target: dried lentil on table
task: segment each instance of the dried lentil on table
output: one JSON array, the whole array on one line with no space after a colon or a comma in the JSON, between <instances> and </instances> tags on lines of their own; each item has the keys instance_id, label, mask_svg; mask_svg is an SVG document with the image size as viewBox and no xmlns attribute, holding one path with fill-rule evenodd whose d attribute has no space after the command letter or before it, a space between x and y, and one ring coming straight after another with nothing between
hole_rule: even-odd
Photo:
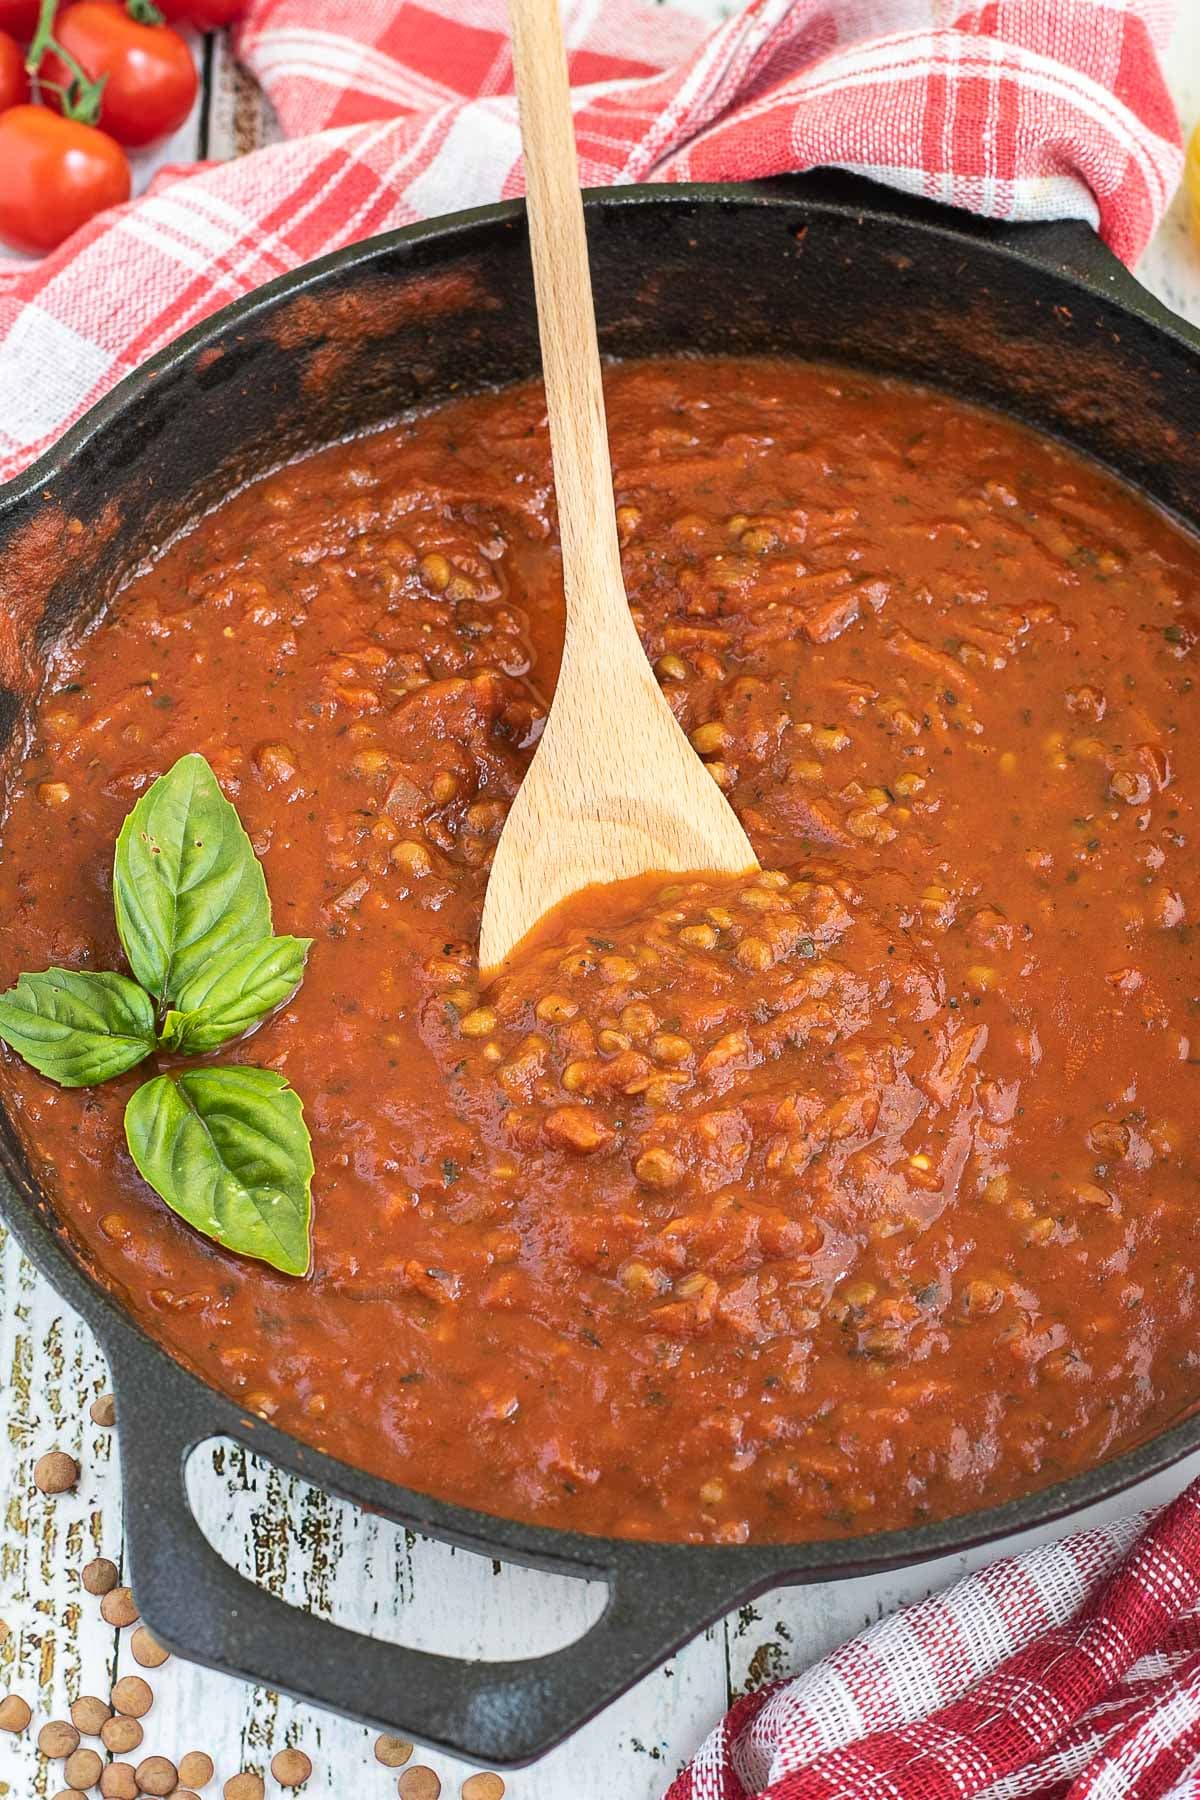
<instances>
[{"instance_id":1,"label":"dried lentil on table","mask_svg":"<svg viewBox=\"0 0 1200 1800\"><path fill-rule=\"evenodd\" d=\"M276 1753L271 1764L271 1772L276 1782L283 1787L293 1788L301 1786L310 1778L313 1768L311 1760L307 1754L298 1748L290 1747Z\"/></svg>"},{"instance_id":2,"label":"dried lentil on table","mask_svg":"<svg viewBox=\"0 0 1200 1800\"><path fill-rule=\"evenodd\" d=\"M30 1707L23 1697L13 1694L9 1694L0 1699L0 1730L15 1734L23 1733L31 1722L32 1712Z\"/></svg>"},{"instance_id":3,"label":"dried lentil on table","mask_svg":"<svg viewBox=\"0 0 1200 1800\"><path fill-rule=\"evenodd\" d=\"M68 1788L83 1791L96 1785L101 1776L104 1764L100 1755L91 1748L76 1749L65 1761L64 1774Z\"/></svg>"},{"instance_id":4,"label":"dried lentil on table","mask_svg":"<svg viewBox=\"0 0 1200 1800\"><path fill-rule=\"evenodd\" d=\"M375 1741L374 1754L377 1761L389 1768L401 1767L411 1759L415 1747L412 1743L397 1736L382 1734Z\"/></svg>"},{"instance_id":5,"label":"dried lentil on table","mask_svg":"<svg viewBox=\"0 0 1200 1800\"><path fill-rule=\"evenodd\" d=\"M100 1738L106 1749L116 1755L125 1755L139 1748L144 1739L144 1731L136 1717L122 1715L109 1718L100 1728Z\"/></svg>"},{"instance_id":6,"label":"dried lentil on table","mask_svg":"<svg viewBox=\"0 0 1200 1800\"><path fill-rule=\"evenodd\" d=\"M89 1409L89 1416L94 1423L103 1428L111 1428L115 1423L116 1418L115 1395L106 1392L96 1397Z\"/></svg>"},{"instance_id":7,"label":"dried lentil on table","mask_svg":"<svg viewBox=\"0 0 1200 1800\"><path fill-rule=\"evenodd\" d=\"M118 1628L125 1628L134 1624L141 1617L130 1588L123 1586L118 1586L105 1594L101 1602L100 1611L105 1622Z\"/></svg>"},{"instance_id":8,"label":"dried lentil on table","mask_svg":"<svg viewBox=\"0 0 1200 1800\"><path fill-rule=\"evenodd\" d=\"M37 1739L38 1747L43 1756L53 1760L63 1760L79 1747L80 1733L73 1723L61 1720L51 1720L40 1728Z\"/></svg>"},{"instance_id":9,"label":"dried lentil on table","mask_svg":"<svg viewBox=\"0 0 1200 1800\"><path fill-rule=\"evenodd\" d=\"M137 1784L143 1794L163 1800L177 1789L179 1781L178 1770L170 1760L159 1754L145 1759L138 1765L135 1772Z\"/></svg>"},{"instance_id":10,"label":"dried lentil on table","mask_svg":"<svg viewBox=\"0 0 1200 1800\"><path fill-rule=\"evenodd\" d=\"M100 1777L100 1791L105 1800L138 1800L139 1788L134 1766L125 1762L111 1762L103 1771Z\"/></svg>"},{"instance_id":11,"label":"dried lentil on table","mask_svg":"<svg viewBox=\"0 0 1200 1800\"><path fill-rule=\"evenodd\" d=\"M112 1715L112 1710L108 1703L96 1696L81 1695L72 1703L70 1709L72 1723L80 1733L86 1736L99 1736L105 1723Z\"/></svg>"},{"instance_id":12,"label":"dried lentil on table","mask_svg":"<svg viewBox=\"0 0 1200 1800\"><path fill-rule=\"evenodd\" d=\"M85 1591L94 1596L103 1596L113 1592L119 1581L119 1572L115 1563L105 1557L98 1557L86 1564L82 1572L81 1580Z\"/></svg>"},{"instance_id":13,"label":"dried lentil on table","mask_svg":"<svg viewBox=\"0 0 1200 1800\"><path fill-rule=\"evenodd\" d=\"M463 1781L460 1792L461 1800L503 1800L506 1790L506 1783L497 1773L489 1771L482 1771L469 1776Z\"/></svg>"},{"instance_id":14,"label":"dried lentil on table","mask_svg":"<svg viewBox=\"0 0 1200 1800\"><path fill-rule=\"evenodd\" d=\"M112 1703L117 1712L129 1719L139 1720L149 1712L153 1705L153 1692L145 1680L137 1676L124 1676L117 1681L112 1690Z\"/></svg>"},{"instance_id":15,"label":"dried lentil on table","mask_svg":"<svg viewBox=\"0 0 1200 1800\"><path fill-rule=\"evenodd\" d=\"M399 1800L439 1800L442 1784L436 1772L427 1765L417 1764L405 1770L399 1777L397 1788Z\"/></svg>"},{"instance_id":16,"label":"dried lentil on table","mask_svg":"<svg viewBox=\"0 0 1200 1800\"><path fill-rule=\"evenodd\" d=\"M213 1760L207 1753L193 1750L185 1753L180 1759L178 1767L180 1780L186 1787L197 1788L205 1786L212 1778L214 1771Z\"/></svg>"},{"instance_id":17,"label":"dried lentil on table","mask_svg":"<svg viewBox=\"0 0 1200 1800\"><path fill-rule=\"evenodd\" d=\"M52 1450L40 1456L34 1464L33 1477L35 1485L41 1492L49 1496L58 1495L72 1490L78 1484L80 1469L78 1462L66 1452Z\"/></svg>"},{"instance_id":18,"label":"dried lentil on table","mask_svg":"<svg viewBox=\"0 0 1200 1800\"><path fill-rule=\"evenodd\" d=\"M135 1661L147 1668L157 1668L169 1661L169 1652L159 1644L146 1627L140 1626L133 1632L130 1642L130 1649Z\"/></svg>"},{"instance_id":19,"label":"dried lentil on table","mask_svg":"<svg viewBox=\"0 0 1200 1800\"><path fill-rule=\"evenodd\" d=\"M264 1800L265 1792L265 1784L261 1776L253 1771L241 1771L225 1782L223 1789L223 1800Z\"/></svg>"}]
</instances>

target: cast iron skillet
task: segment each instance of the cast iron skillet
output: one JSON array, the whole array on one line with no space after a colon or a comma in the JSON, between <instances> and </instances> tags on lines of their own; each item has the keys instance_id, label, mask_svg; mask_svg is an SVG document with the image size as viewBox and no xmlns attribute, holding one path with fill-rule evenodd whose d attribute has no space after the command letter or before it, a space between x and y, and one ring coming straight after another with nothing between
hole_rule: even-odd
<instances>
[{"instance_id":1,"label":"cast iron skillet","mask_svg":"<svg viewBox=\"0 0 1200 1800\"><path fill-rule=\"evenodd\" d=\"M130 1575L143 1613L156 1634L178 1653L487 1764L516 1765L544 1752L728 1609L775 1584L826 1580L906 1564L1045 1522L1164 1468L1200 1444L1200 1414L1114 1461L1012 1503L928 1526L815 1544L697 1547L607 1540L484 1516L389 1484L331 1459L242 1411L159 1349L80 1261L33 1180L8 1120L0 1120L0 1210L36 1263L95 1329L111 1364L118 1406ZM824 173L754 186L629 188L590 195L587 211L602 347L610 354L770 351L900 373L1002 408L1096 455L1180 518L1200 529L1200 337L1148 296L1082 223L998 229L845 176ZM0 605L42 646L92 615L140 558L237 480L418 404L530 375L538 361L523 209L513 203L433 221L346 249L267 286L204 322L123 382L29 471L0 492ZM183 1471L194 1446L223 1433L349 1501L483 1554L607 1582L609 1601L599 1621L575 1644L540 1658L479 1664L369 1640L265 1594L221 1561L190 1514ZM21 729L21 694L1 690L0 737Z\"/></svg>"}]
</instances>

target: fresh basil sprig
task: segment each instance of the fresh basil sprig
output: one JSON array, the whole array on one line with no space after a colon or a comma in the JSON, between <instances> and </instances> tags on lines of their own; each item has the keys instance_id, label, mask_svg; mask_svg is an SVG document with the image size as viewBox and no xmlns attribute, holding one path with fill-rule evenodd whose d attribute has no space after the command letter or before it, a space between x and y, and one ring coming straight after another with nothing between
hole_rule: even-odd
<instances>
[{"instance_id":1,"label":"fresh basil sprig","mask_svg":"<svg viewBox=\"0 0 1200 1800\"><path fill-rule=\"evenodd\" d=\"M215 956L178 991L178 1008L167 1011L159 1039L163 1047L184 1055L207 1052L245 1033L291 998L303 979L306 956L313 940L287 936L266 938L249 946L237 944Z\"/></svg>"},{"instance_id":2,"label":"fresh basil sprig","mask_svg":"<svg viewBox=\"0 0 1200 1800\"><path fill-rule=\"evenodd\" d=\"M135 979L116 973L56 969L22 976L0 1000L0 1038L42 1074L65 1087L89 1086L134 1068L157 1049L176 1055L205 1053L249 1033L289 999L301 983L311 939L274 936L264 874L233 806L225 799L204 757L185 755L138 800L116 839L113 888L117 928ZM287 1274L304 1275L310 1266L312 1154L301 1101L279 1073L238 1064L159 1074L139 1086L125 1109L125 1131L132 1158L144 1179L179 1217L229 1250L264 1261Z\"/></svg>"},{"instance_id":3,"label":"fresh basil sprig","mask_svg":"<svg viewBox=\"0 0 1200 1800\"><path fill-rule=\"evenodd\" d=\"M179 992L205 969L214 956L259 942L271 934L271 911L263 872L234 807L222 794L212 770L202 755L185 755L137 801L118 834L114 864L114 902L118 932L135 978L163 1003L177 1005Z\"/></svg>"},{"instance_id":4,"label":"fresh basil sprig","mask_svg":"<svg viewBox=\"0 0 1200 1800\"><path fill-rule=\"evenodd\" d=\"M41 974L21 974L15 987L0 997L0 1037L37 1070L65 1087L88 1086L125 1072L144 1060L155 1048L155 1011L151 998L138 984L119 974L53 968Z\"/></svg>"},{"instance_id":5,"label":"fresh basil sprig","mask_svg":"<svg viewBox=\"0 0 1200 1800\"><path fill-rule=\"evenodd\" d=\"M163 1075L142 1083L126 1107L125 1126L129 1148L139 1172L174 1211L206 1236L295 1276L306 1274L309 1264L308 1229L313 1162L300 1099L275 1071L235 1065L187 1070L174 1079Z\"/></svg>"}]
</instances>

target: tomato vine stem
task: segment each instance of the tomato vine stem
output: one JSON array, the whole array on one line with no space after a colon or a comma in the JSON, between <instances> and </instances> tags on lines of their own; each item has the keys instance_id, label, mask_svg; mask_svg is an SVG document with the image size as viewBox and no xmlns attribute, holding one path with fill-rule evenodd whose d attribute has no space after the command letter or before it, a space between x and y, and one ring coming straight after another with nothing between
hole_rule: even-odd
<instances>
[{"instance_id":1,"label":"tomato vine stem","mask_svg":"<svg viewBox=\"0 0 1200 1800\"><path fill-rule=\"evenodd\" d=\"M64 116L80 123L94 125L98 122L103 90L107 76L92 80L74 57L54 36L54 26L59 0L40 0L38 24L27 54L25 67L39 94L44 88L58 96ZM72 78L66 85L48 80L38 72L47 53L53 53L65 66Z\"/></svg>"}]
</instances>

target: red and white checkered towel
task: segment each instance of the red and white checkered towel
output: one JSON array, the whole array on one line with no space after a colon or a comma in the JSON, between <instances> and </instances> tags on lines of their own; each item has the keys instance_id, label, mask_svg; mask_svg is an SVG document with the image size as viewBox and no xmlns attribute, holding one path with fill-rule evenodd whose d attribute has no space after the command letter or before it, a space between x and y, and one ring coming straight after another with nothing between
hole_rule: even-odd
<instances>
[{"instance_id":1,"label":"red and white checkered towel","mask_svg":"<svg viewBox=\"0 0 1200 1800\"><path fill-rule=\"evenodd\" d=\"M1175 0L755 0L710 34L682 14L624 0L567 0L567 30L584 182L747 178L831 163L1001 219L1085 218L1129 262L1144 248L1182 171L1178 127L1158 60L1170 32ZM502 0L251 0L238 48L273 99L288 140L228 165L162 173L148 195L94 221L33 270L0 276L0 479L36 456L124 373L218 306L307 259L373 233L520 192L519 140Z\"/></svg>"},{"instance_id":2,"label":"red and white checkered towel","mask_svg":"<svg viewBox=\"0 0 1200 1800\"><path fill-rule=\"evenodd\" d=\"M756 0L708 36L691 18L622 0L571 0L566 21L584 182L747 178L832 163L1000 219L1086 218L1128 262L1144 248L1182 171L1178 128L1158 63L1173 21L1174 0ZM0 276L0 478L34 458L125 372L215 308L307 259L378 231L521 192L519 145L501 0L252 0L238 48L273 99L288 140L230 165L164 172L147 196L95 221L36 269ZM1128 1553L1145 1520L1083 1535L990 1568L872 1630L804 1675L743 1699L671 1790L671 1800L969 1800L1200 1799L1200 1494L1190 1489Z\"/></svg>"},{"instance_id":3,"label":"red and white checkered towel","mask_svg":"<svg viewBox=\"0 0 1200 1800\"><path fill-rule=\"evenodd\" d=\"M992 1563L939 1595L887 1618L796 1678L761 1689L738 1702L668 1792L665 1800L1200 1800L1200 1480L1169 1507Z\"/></svg>"}]
</instances>

